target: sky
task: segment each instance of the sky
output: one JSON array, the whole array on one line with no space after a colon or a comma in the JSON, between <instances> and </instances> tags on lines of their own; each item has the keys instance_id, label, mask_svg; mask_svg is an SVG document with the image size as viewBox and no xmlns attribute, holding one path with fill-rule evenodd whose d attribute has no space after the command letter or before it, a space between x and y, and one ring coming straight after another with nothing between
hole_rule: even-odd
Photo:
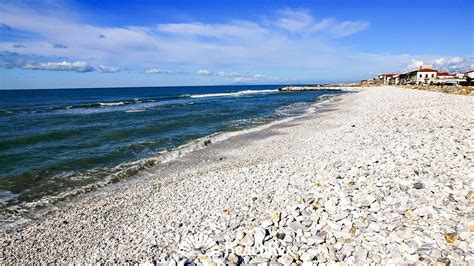
<instances>
[{"instance_id":1,"label":"sky","mask_svg":"<svg viewBox=\"0 0 474 266\"><path fill-rule=\"evenodd\" d=\"M94 1L42 1L0 0L0 89L82 88L87 87L169 86L245 84L299 84L358 81L382 73L403 72L428 64L445 71L463 71L474 69L474 0L431 1L337 0L291 1L181 1L114 1L110 0Z\"/></svg>"}]
</instances>

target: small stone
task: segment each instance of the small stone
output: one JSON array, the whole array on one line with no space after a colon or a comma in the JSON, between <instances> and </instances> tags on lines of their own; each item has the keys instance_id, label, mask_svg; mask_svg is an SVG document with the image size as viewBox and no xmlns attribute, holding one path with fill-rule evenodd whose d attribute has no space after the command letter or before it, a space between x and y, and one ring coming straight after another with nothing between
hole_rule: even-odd
<instances>
[{"instance_id":1,"label":"small stone","mask_svg":"<svg viewBox=\"0 0 474 266\"><path fill-rule=\"evenodd\" d=\"M336 251L339 251L341 248L342 250L343 244L340 242L338 242L333 245L333 246Z\"/></svg>"},{"instance_id":2,"label":"small stone","mask_svg":"<svg viewBox=\"0 0 474 266\"><path fill-rule=\"evenodd\" d=\"M237 241L238 241L242 240L245 235L245 233L241 231L240 231L236 234L235 239Z\"/></svg>"},{"instance_id":3,"label":"small stone","mask_svg":"<svg viewBox=\"0 0 474 266\"><path fill-rule=\"evenodd\" d=\"M404 216L407 218L411 218L413 215L413 211L409 209L404 212Z\"/></svg>"},{"instance_id":4,"label":"small stone","mask_svg":"<svg viewBox=\"0 0 474 266\"><path fill-rule=\"evenodd\" d=\"M294 260L292 256L288 255L284 255L277 260L278 262L284 264L282 265L287 265L291 264Z\"/></svg>"},{"instance_id":5,"label":"small stone","mask_svg":"<svg viewBox=\"0 0 474 266\"><path fill-rule=\"evenodd\" d=\"M244 254L245 248L245 247L241 245L237 245L234 249L235 253L238 255L242 256Z\"/></svg>"},{"instance_id":6,"label":"small stone","mask_svg":"<svg viewBox=\"0 0 474 266\"><path fill-rule=\"evenodd\" d=\"M320 244L326 241L325 240L325 239L322 238L318 236L313 236L315 237L312 237L308 239L308 243L315 244Z\"/></svg>"},{"instance_id":7,"label":"small stone","mask_svg":"<svg viewBox=\"0 0 474 266\"><path fill-rule=\"evenodd\" d=\"M271 220L276 223L278 223L281 219L281 213L279 212L275 212L277 213L273 213L271 216Z\"/></svg>"},{"instance_id":8,"label":"small stone","mask_svg":"<svg viewBox=\"0 0 474 266\"><path fill-rule=\"evenodd\" d=\"M235 254L230 254L227 259L229 260L227 261L231 264L239 264L239 263L241 260L239 256Z\"/></svg>"},{"instance_id":9,"label":"small stone","mask_svg":"<svg viewBox=\"0 0 474 266\"><path fill-rule=\"evenodd\" d=\"M263 244L265 237L267 233L265 229L261 228L256 228L254 235L255 243L256 246L259 246Z\"/></svg>"},{"instance_id":10,"label":"small stone","mask_svg":"<svg viewBox=\"0 0 474 266\"><path fill-rule=\"evenodd\" d=\"M310 262L315 260L318 253L317 251L313 249L309 249L301 255L300 259L304 262Z\"/></svg>"},{"instance_id":11,"label":"small stone","mask_svg":"<svg viewBox=\"0 0 474 266\"><path fill-rule=\"evenodd\" d=\"M240 242L241 245L246 246L252 246L254 243L254 238L252 234L250 233L249 233L245 235Z\"/></svg>"},{"instance_id":12,"label":"small stone","mask_svg":"<svg viewBox=\"0 0 474 266\"><path fill-rule=\"evenodd\" d=\"M317 249L320 255L321 254L324 258L328 258L327 257L329 253L328 247L324 244L320 244L322 245L319 245Z\"/></svg>"},{"instance_id":13,"label":"small stone","mask_svg":"<svg viewBox=\"0 0 474 266\"><path fill-rule=\"evenodd\" d=\"M296 201L299 203L304 203L304 198L302 196L298 195L297 197L296 195Z\"/></svg>"},{"instance_id":14,"label":"small stone","mask_svg":"<svg viewBox=\"0 0 474 266\"><path fill-rule=\"evenodd\" d=\"M381 207L380 208L380 203L376 202L373 202L370 206L370 210L373 212L377 212L379 211Z\"/></svg>"},{"instance_id":15,"label":"small stone","mask_svg":"<svg viewBox=\"0 0 474 266\"><path fill-rule=\"evenodd\" d=\"M369 194L370 195L367 195L363 204L363 206L369 207L367 206L369 206L376 201L376 199L373 195Z\"/></svg>"},{"instance_id":16,"label":"small stone","mask_svg":"<svg viewBox=\"0 0 474 266\"><path fill-rule=\"evenodd\" d=\"M418 182L414 183L413 187L416 189L422 189L424 187L422 183L421 182Z\"/></svg>"},{"instance_id":17,"label":"small stone","mask_svg":"<svg viewBox=\"0 0 474 266\"><path fill-rule=\"evenodd\" d=\"M312 187L317 190L322 190L322 186L323 187L321 183L317 182L319 183L317 183Z\"/></svg>"},{"instance_id":18,"label":"small stone","mask_svg":"<svg viewBox=\"0 0 474 266\"><path fill-rule=\"evenodd\" d=\"M320 219L320 215L318 213L314 212L310 215L310 218L313 222L318 223L318 222Z\"/></svg>"},{"instance_id":19,"label":"small stone","mask_svg":"<svg viewBox=\"0 0 474 266\"><path fill-rule=\"evenodd\" d=\"M354 236L356 232L356 228L353 224L349 231L349 233L353 236Z\"/></svg>"},{"instance_id":20,"label":"small stone","mask_svg":"<svg viewBox=\"0 0 474 266\"><path fill-rule=\"evenodd\" d=\"M171 258L168 264L170 266L176 266L177 264L177 262L173 259Z\"/></svg>"},{"instance_id":21,"label":"small stone","mask_svg":"<svg viewBox=\"0 0 474 266\"><path fill-rule=\"evenodd\" d=\"M473 192L472 190L468 192L465 197L468 201L474 202L474 190Z\"/></svg>"},{"instance_id":22,"label":"small stone","mask_svg":"<svg viewBox=\"0 0 474 266\"><path fill-rule=\"evenodd\" d=\"M202 263L206 262L209 258L208 256L200 254L200 255L197 256L198 261Z\"/></svg>"},{"instance_id":23,"label":"small stone","mask_svg":"<svg viewBox=\"0 0 474 266\"><path fill-rule=\"evenodd\" d=\"M334 221L339 221L347 217L348 216L348 212L346 211L338 211L340 212L336 213L337 214L333 216Z\"/></svg>"},{"instance_id":24,"label":"small stone","mask_svg":"<svg viewBox=\"0 0 474 266\"><path fill-rule=\"evenodd\" d=\"M409 246L402 242L403 243L401 243L398 245L400 253L404 254L408 252L409 248Z\"/></svg>"},{"instance_id":25,"label":"small stone","mask_svg":"<svg viewBox=\"0 0 474 266\"><path fill-rule=\"evenodd\" d=\"M417 254L411 254L403 253L404 258L410 263L416 263L418 261L419 257L419 255Z\"/></svg>"},{"instance_id":26,"label":"small stone","mask_svg":"<svg viewBox=\"0 0 474 266\"><path fill-rule=\"evenodd\" d=\"M438 257L437 262L441 263L445 265L450 265L451 263L450 259L445 257L441 258L439 258Z\"/></svg>"},{"instance_id":27,"label":"small stone","mask_svg":"<svg viewBox=\"0 0 474 266\"><path fill-rule=\"evenodd\" d=\"M368 250L365 249L361 247L356 247L355 252L355 254L354 254L356 257L357 261L362 261L366 259L368 255Z\"/></svg>"},{"instance_id":28,"label":"small stone","mask_svg":"<svg viewBox=\"0 0 474 266\"><path fill-rule=\"evenodd\" d=\"M293 230L296 231L300 229L302 229L300 230L304 229L304 227L301 223L297 221L295 221L291 222L288 226L289 227Z\"/></svg>"},{"instance_id":29,"label":"small stone","mask_svg":"<svg viewBox=\"0 0 474 266\"><path fill-rule=\"evenodd\" d=\"M293 239L291 235L287 234L284 238L284 241L288 243L294 242L293 241Z\"/></svg>"},{"instance_id":30,"label":"small stone","mask_svg":"<svg viewBox=\"0 0 474 266\"><path fill-rule=\"evenodd\" d=\"M467 252L469 251L469 247L467 242L465 241L460 241L460 242L457 246L457 248L461 249L462 251L466 253Z\"/></svg>"},{"instance_id":31,"label":"small stone","mask_svg":"<svg viewBox=\"0 0 474 266\"><path fill-rule=\"evenodd\" d=\"M273 221L271 220L265 220L261 223L261 227L264 228L269 228L273 225Z\"/></svg>"},{"instance_id":32,"label":"small stone","mask_svg":"<svg viewBox=\"0 0 474 266\"><path fill-rule=\"evenodd\" d=\"M275 233L277 234L275 235L277 239L283 240L285 237L286 236L285 233L283 233L277 232L279 233Z\"/></svg>"},{"instance_id":33,"label":"small stone","mask_svg":"<svg viewBox=\"0 0 474 266\"><path fill-rule=\"evenodd\" d=\"M300 255L298 255L298 254L294 252L291 252L288 254L293 260L298 261L300 260Z\"/></svg>"},{"instance_id":34,"label":"small stone","mask_svg":"<svg viewBox=\"0 0 474 266\"><path fill-rule=\"evenodd\" d=\"M462 240L466 240L470 237L471 233L466 231L462 231L464 232L460 232L459 235L460 239Z\"/></svg>"},{"instance_id":35,"label":"small stone","mask_svg":"<svg viewBox=\"0 0 474 266\"><path fill-rule=\"evenodd\" d=\"M448 244L452 244L453 243L459 239L459 235L456 233L446 233L445 235L445 239Z\"/></svg>"}]
</instances>

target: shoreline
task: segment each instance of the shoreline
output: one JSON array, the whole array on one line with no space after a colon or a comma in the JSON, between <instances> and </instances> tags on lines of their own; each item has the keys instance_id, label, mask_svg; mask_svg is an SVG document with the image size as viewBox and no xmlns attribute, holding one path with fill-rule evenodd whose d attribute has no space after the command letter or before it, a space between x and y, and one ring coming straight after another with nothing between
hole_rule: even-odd
<instances>
[{"instance_id":1,"label":"shoreline","mask_svg":"<svg viewBox=\"0 0 474 266\"><path fill-rule=\"evenodd\" d=\"M38 219L52 210L56 210L58 206L67 205L71 202L74 202L88 194L92 194L109 186L133 179L142 178L143 172L156 170L157 167L162 167L171 161L176 160L189 154L227 140L242 135L252 134L263 130L267 130L280 124L289 122L317 112L326 105L331 104L334 99L344 96L344 94L328 94L321 96L305 110L304 114L282 118L263 124L240 129L236 131L226 131L218 132L192 140L173 149L163 151L154 156L130 162L120 164L110 169L111 173L103 180L70 190L54 195L48 196L42 199L32 202L23 203L20 207L21 214L16 217L6 216L10 220L4 219L0 224L0 230L4 228L13 228L22 224L27 223L33 219ZM22 206L24 203L28 207Z\"/></svg>"},{"instance_id":2,"label":"shoreline","mask_svg":"<svg viewBox=\"0 0 474 266\"><path fill-rule=\"evenodd\" d=\"M473 237L465 215L471 203L467 197L469 166L473 159L469 152L473 134L468 129L473 123L472 118L459 116L473 109L473 98L399 89L388 87L342 96L336 104L323 111L276 125L257 132L236 136L168 162L163 167L148 169L141 179L128 180L84 197L75 204L60 208L45 217L14 230L2 231L2 262L83 262L173 262L193 261L204 263L312 262L331 262L335 261L379 263L416 262L421 258L448 259L453 262L469 261L473 257L467 251L466 242ZM251 247L259 248L276 242L287 251L283 255L274 250L267 254L246 254ZM440 223L425 222L427 214ZM199 241L201 248L201 255L194 250ZM421 188L412 188L417 181L423 184ZM205 237L206 242L195 239L196 235ZM457 189L445 189L445 182ZM227 248L233 251L228 254L223 251ZM436 243L428 249L424 245ZM451 212L460 208L460 214ZM417 233L421 227L422 237ZM416 159L418 164L409 163Z\"/></svg>"}]
</instances>

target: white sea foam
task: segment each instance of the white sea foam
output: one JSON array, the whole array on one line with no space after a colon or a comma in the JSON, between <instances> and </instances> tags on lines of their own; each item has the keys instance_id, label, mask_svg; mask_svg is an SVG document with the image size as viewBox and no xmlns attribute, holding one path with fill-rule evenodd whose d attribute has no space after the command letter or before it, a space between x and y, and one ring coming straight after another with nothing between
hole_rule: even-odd
<instances>
[{"instance_id":1,"label":"white sea foam","mask_svg":"<svg viewBox=\"0 0 474 266\"><path fill-rule=\"evenodd\" d=\"M99 105L104 106L116 106L125 105L125 103L121 101L120 102L116 102L104 103L100 102Z\"/></svg>"},{"instance_id":2,"label":"white sea foam","mask_svg":"<svg viewBox=\"0 0 474 266\"><path fill-rule=\"evenodd\" d=\"M201 94L191 95L188 97L194 98L198 98L217 97L233 97L251 94L262 94L275 93L279 92L279 91L275 89L273 90L245 90L236 92L222 93Z\"/></svg>"}]
</instances>

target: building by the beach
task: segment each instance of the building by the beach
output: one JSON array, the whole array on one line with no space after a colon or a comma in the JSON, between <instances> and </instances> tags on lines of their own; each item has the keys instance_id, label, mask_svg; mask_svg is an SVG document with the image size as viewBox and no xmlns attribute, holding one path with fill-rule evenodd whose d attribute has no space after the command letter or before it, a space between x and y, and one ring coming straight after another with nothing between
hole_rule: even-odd
<instances>
[{"instance_id":1,"label":"building by the beach","mask_svg":"<svg viewBox=\"0 0 474 266\"><path fill-rule=\"evenodd\" d=\"M438 72L437 70L433 69L433 67L428 65L423 65L417 70L402 74L402 76L399 80L399 82L394 84L413 84L420 85L424 84L431 85L435 84L437 80L437 76Z\"/></svg>"},{"instance_id":2,"label":"building by the beach","mask_svg":"<svg viewBox=\"0 0 474 266\"><path fill-rule=\"evenodd\" d=\"M379 74L377 78L379 83L387 85L467 85L472 78L473 77L469 78L470 73L474 73L473 70L465 73L450 72L439 71L435 69L430 65L422 65L419 69L399 74L393 73L383 74Z\"/></svg>"}]
</instances>

